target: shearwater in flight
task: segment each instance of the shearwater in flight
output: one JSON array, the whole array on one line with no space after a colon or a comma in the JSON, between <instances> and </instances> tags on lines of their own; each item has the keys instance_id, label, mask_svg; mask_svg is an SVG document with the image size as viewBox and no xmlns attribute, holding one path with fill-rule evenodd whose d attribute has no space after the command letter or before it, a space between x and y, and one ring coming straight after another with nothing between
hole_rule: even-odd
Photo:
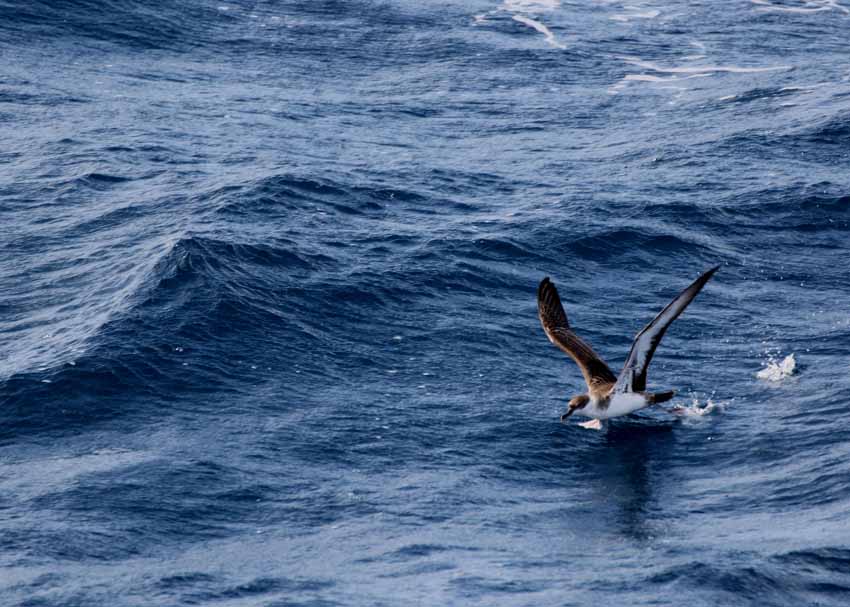
<instances>
[{"instance_id":1,"label":"shearwater in flight","mask_svg":"<svg viewBox=\"0 0 850 607\"><path fill-rule=\"evenodd\" d=\"M670 324L683 312L717 270L718 266L704 273L674 299L645 327L635 337L628 358L618 378L588 344L572 330L554 284L547 277L542 280L538 289L538 313L544 330L550 341L576 361L588 387L587 393L574 396L569 402L568 411L561 416L561 422L574 413L594 419L581 426L598 429L602 427L601 421L628 414L653 404L665 402L673 398L676 391L646 392L647 369L655 351Z\"/></svg>"}]
</instances>

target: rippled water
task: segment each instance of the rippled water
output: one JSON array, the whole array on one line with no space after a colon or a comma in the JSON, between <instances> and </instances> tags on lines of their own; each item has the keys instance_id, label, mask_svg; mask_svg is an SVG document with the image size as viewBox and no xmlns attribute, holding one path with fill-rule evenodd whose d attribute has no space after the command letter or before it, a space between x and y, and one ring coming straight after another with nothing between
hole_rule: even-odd
<instances>
[{"instance_id":1,"label":"rippled water","mask_svg":"<svg viewBox=\"0 0 850 607\"><path fill-rule=\"evenodd\" d=\"M846 605L850 599L850 275L847 244L850 233L850 4L839 1L668 2L359 2L0 0L0 135L0 474L0 604L24 606L123 605ZM721 270L663 340L649 371L651 388L677 388L682 417L657 411L615 421L602 433L558 423L569 397L585 389L577 368L545 339L536 317L535 286L547 274L557 283L573 324L617 370L636 331L699 273L720 262Z\"/></svg>"}]
</instances>

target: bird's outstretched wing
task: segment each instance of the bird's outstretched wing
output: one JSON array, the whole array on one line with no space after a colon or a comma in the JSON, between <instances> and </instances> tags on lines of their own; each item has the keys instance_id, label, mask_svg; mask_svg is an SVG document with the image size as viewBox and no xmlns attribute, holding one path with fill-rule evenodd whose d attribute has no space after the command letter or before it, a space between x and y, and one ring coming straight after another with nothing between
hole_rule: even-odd
<instances>
[{"instance_id":1,"label":"bird's outstretched wing","mask_svg":"<svg viewBox=\"0 0 850 607\"><path fill-rule=\"evenodd\" d=\"M669 326L685 309L719 268L718 266L704 273L700 277L684 290L654 318L651 322L638 333L632 345L629 355L615 387L615 391L623 392L642 391L646 389L646 379L648 366L657 347Z\"/></svg>"},{"instance_id":2,"label":"bird's outstretched wing","mask_svg":"<svg viewBox=\"0 0 850 607\"><path fill-rule=\"evenodd\" d=\"M607 391L617 379L609 368L592 349L590 345L575 334L570 327L563 307L554 285L547 276L541 282L538 289L538 313L544 330L550 341L576 361L582 373L590 391L595 392Z\"/></svg>"}]
</instances>

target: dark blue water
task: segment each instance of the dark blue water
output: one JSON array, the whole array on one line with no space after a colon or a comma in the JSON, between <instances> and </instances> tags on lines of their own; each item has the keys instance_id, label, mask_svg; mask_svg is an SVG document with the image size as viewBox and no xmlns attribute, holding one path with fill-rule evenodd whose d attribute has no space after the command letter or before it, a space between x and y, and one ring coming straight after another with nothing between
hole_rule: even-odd
<instances>
[{"instance_id":1,"label":"dark blue water","mask_svg":"<svg viewBox=\"0 0 850 607\"><path fill-rule=\"evenodd\" d=\"M752 2L356 1L0 0L0 604L12 606L295 605L847 605L850 601L850 68L850 2L774 0ZM601 433L558 422L569 397L585 389L577 368L545 339L536 316L535 286L547 274L557 283L574 326L617 371L636 332L697 274L719 262L721 271L667 334L649 371L651 388L677 388L684 417L655 412L617 420Z\"/></svg>"}]
</instances>

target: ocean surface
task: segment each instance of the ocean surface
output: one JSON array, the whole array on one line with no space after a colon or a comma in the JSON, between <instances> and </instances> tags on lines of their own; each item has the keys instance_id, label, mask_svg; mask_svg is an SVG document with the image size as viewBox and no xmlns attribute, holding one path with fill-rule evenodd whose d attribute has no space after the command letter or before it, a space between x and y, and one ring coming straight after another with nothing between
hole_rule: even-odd
<instances>
[{"instance_id":1,"label":"ocean surface","mask_svg":"<svg viewBox=\"0 0 850 607\"><path fill-rule=\"evenodd\" d=\"M850 602L850 6L847 0L498 1L0 0L0 605L12 607L523 605L847 606ZM586 389L577 367L546 340L536 315L536 285L547 275L557 284L573 326L618 372L636 332L697 275L718 263L722 269L666 335L649 370L650 389L677 388L681 416L655 410L615 420L602 432L559 421L569 398Z\"/></svg>"}]
</instances>

